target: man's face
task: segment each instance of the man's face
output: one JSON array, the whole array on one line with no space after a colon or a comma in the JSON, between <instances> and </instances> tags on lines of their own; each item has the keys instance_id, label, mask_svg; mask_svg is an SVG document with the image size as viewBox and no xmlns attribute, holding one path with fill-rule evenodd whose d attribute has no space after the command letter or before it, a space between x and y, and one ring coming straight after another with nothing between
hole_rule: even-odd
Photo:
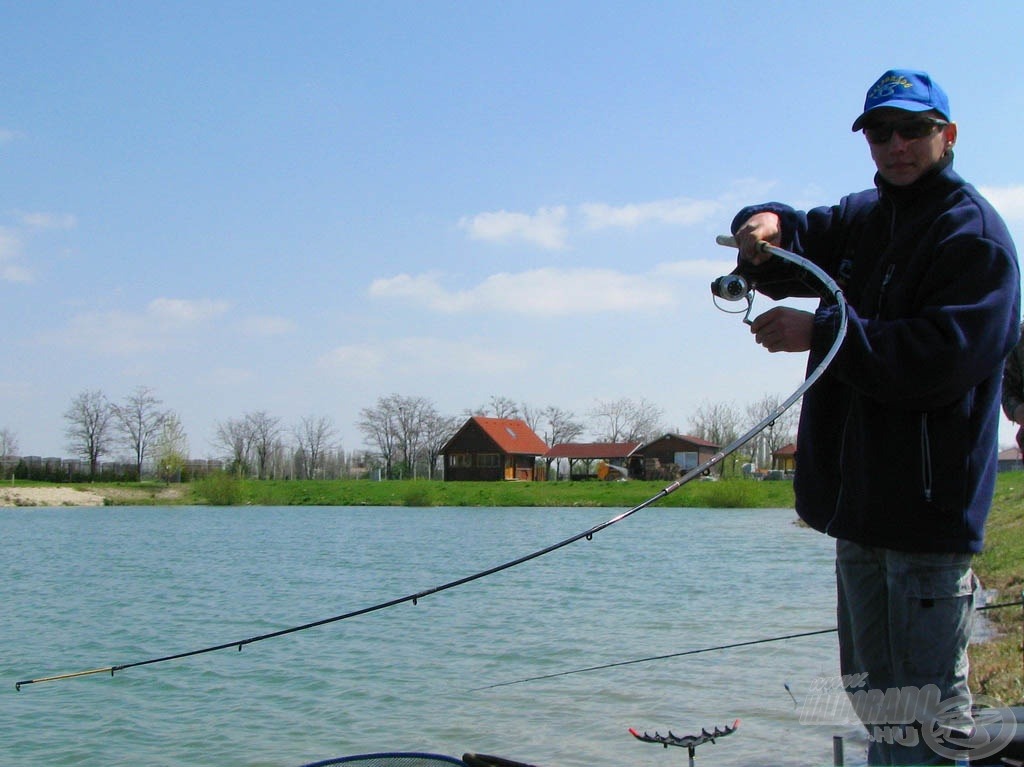
<instances>
[{"instance_id":1,"label":"man's face","mask_svg":"<svg viewBox=\"0 0 1024 767\"><path fill-rule=\"evenodd\" d=\"M881 109L871 115L870 119L865 122L865 135L868 139L871 155L882 178L894 185L901 186L912 184L937 163L956 141L957 130L955 123L937 124L946 121L936 112L915 113L896 109ZM889 133L887 140L878 141Z\"/></svg>"}]
</instances>

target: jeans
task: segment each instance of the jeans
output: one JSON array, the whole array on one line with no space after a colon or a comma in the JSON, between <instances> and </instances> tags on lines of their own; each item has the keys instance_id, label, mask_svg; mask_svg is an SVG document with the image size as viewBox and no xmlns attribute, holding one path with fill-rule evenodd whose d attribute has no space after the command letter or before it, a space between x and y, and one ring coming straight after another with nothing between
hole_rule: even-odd
<instances>
[{"instance_id":1,"label":"jeans","mask_svg":"<svg viewBox=\"0 0 1024 767\"><path fill-rule=\"evenodd\" d=\"M971 554L915 553L863 546L838 539L836 562L838 597L838 626L841 669L851 703L869 733L868 765L928 765L953 763L950 753L958 739L968 737L972 731L967 650L972 623L976 579L970 566Z\"/></svg>"}]
</instances>

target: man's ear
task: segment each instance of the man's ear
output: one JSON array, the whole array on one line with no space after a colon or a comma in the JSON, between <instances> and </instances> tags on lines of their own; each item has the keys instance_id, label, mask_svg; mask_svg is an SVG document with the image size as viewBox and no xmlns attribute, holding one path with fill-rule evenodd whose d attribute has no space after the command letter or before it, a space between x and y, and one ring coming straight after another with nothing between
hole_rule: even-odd
<instances>
[{"instance_id":1,"label":"man's ear","mask_svg":"<svg viewBox=\"0 0 1024 767\"><path fill-rule=\"evenodd\" d=\"M945 149L948 153L954 146L957 139L957 124L952 122L943 128L945 142L946 144Z\"/></svg>"}]
</instances>

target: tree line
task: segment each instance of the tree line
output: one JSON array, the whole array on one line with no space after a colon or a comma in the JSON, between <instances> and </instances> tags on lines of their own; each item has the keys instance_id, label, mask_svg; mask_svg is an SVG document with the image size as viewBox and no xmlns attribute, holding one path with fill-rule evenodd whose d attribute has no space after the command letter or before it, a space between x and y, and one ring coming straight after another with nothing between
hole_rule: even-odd
<instances>
[{"instance_id":1,"label":"tree line","mask_svg":"<svg viewBox=\"0 0 1024 767\"><path fill-rule=\"evenodd\" d=\"M337 442L338 428L329 416L306 415L290 426L262 409L216 423L212 443L227 471L252 478L327 479L363 476L378 478L438 478L441 449L471 415L521 419L550 446L567 442L645 442L669 432L681 433L724 446L779 407L780 397L766 396L741 410L730 404L703 402L697 409L685 430L665 425L664 409L645 399L600 400L583 416L557 406L535 407L504 396L493 396L485 403L456 415L441 414L429 398L392 393L361 409L356 425L365 440L365 450L347 454ZM116 454L127 462L135 479L147 473L169 481L187 478L190 447L179 414L165 407L152 388L140 385L118 403L110 400L101 390L86 390L75 396L64 414L67 450L84 464L89 478L97 478L102 460ZM770 465L771 453L793 440L797 414L791 409L750 442L741 458L762 466ZM0 428L0 460L17 454L17 436L9 428Z\"/></svg>"}]
</instances>

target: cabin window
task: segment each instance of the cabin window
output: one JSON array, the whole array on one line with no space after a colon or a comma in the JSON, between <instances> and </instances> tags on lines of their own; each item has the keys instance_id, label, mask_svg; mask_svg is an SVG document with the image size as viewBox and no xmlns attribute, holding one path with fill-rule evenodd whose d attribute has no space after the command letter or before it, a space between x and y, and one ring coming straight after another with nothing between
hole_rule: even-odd
<instances>
[{"instance_id":1,"label":"cabin window","mask_svg":"<svg viewBox=\"0 0 1024 767\"><path fill-rule=\"evenodd\" d=\"M496 468L501 466L501 458L500 454L494 453L482 453L477 456L477 466L484 468Z\"/></svg>"},{"instance_id":2,"label":"cabin window","mask_svg":"<svg viewBox=\"0 0 1024 767\"><path fill-rule=\"evenodd\" d=\"M698 452L676 452L674 455L674 463L684 470L694 469L698 464Z\"/></svg>"},{"instance_id":3,"label":"cabin window","mask_svg":"<svg viewBox=\"0 0 1024 767\"><path fill-rule=\"evenodd\" d=\"M472 467L472 455L468 453L463 453L461 454L452 454L450 457L451 466L456 467Z\"/></svg>"}]
</instances>

